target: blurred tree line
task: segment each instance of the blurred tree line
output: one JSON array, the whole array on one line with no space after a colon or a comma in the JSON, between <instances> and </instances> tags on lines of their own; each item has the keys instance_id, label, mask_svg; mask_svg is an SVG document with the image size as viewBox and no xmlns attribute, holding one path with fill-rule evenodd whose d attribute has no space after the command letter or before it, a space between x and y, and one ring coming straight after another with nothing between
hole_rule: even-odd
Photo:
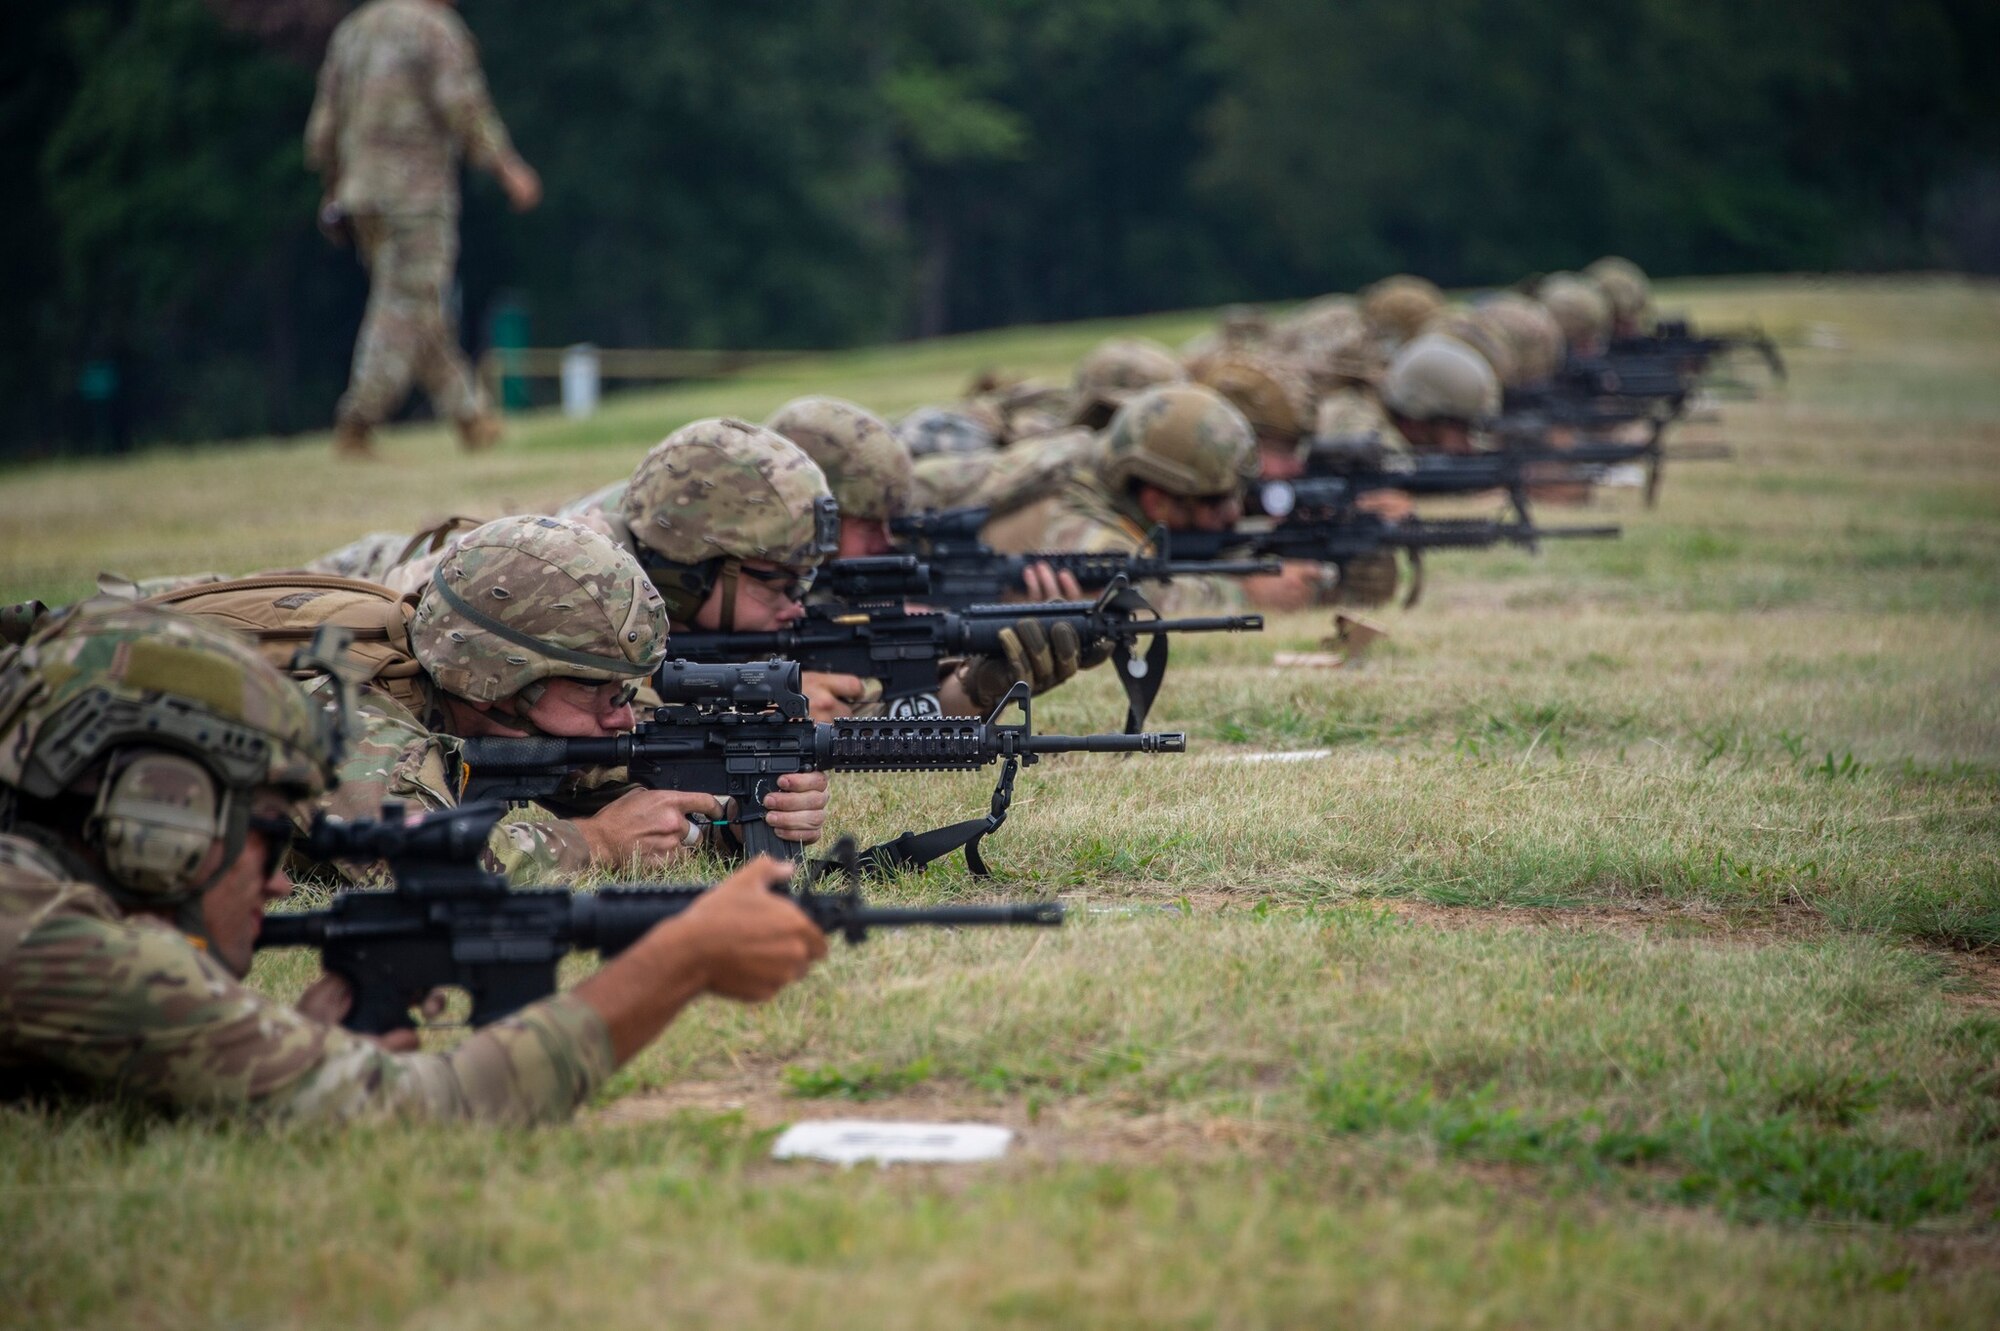
<instances>
[{"instance_id":1,"label":"blurred tree line","mask_svg":"<svg viewBox=\"0 0 2000 1331\"><path fill-rule=\"evenodd\" d=\"M2000 8L1982 0L911 0L465 0L500 111L549 188L541 211L515 218L483 179L469 188L461 275L469 339L503 298L527 312L535 344L813 346L1341 289L1405 268L1450 284L1493 283L1622 251L1658 273L1943 266L2000 271ZM311 225L319 185L302 168L300 138L318 58L344 0L66 0L8 7L0 53L0 161L10 203L0 216L0 451L17 456L68 444L291 431L324 426L344 379L365 285L351 254L328 249Z\"/></svg>"}]
</instances>

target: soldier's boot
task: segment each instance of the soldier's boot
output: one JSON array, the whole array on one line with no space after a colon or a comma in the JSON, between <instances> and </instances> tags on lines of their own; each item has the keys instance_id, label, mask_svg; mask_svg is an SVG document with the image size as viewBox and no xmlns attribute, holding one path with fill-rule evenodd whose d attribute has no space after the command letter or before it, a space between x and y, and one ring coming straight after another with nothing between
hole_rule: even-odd
<instances>
[{"instance_id":1,"label":"soldier's boot","mask_svg":"<svg viewBox=\"0 0 2000 1331\"><path fill-rule=\"evenodd\" d=\"M496 445L504 435L500 416L490 411L458 421L457 428L462 449L468 452L483 451Z\"/></svg>"},{"instance_id":2,"label":"soldier's boot","mask_svg":"<svg viewBox=\"0 0 2000 1331\"><path fill-rule=\"evenodd\" d=\"M337 423L333 441L333 450L337 458L349 460L375 460L378 456L372 441L372 431L367 425L351 422Z\"/></svg>"}]
</instances>

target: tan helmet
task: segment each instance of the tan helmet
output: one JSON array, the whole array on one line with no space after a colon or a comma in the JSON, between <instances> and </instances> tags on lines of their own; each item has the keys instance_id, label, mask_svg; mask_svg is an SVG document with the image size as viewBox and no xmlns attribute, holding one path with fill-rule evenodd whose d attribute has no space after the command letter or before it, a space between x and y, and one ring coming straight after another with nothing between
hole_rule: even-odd
<instances>
[{"instance_id":1,"label":"tan helmet","mask_svg":"<svg viewBox=\"0 0 2000 1331\"><path fill-rule=\"evenodd\" d=\"M799 446L771 430L729 417L692 422L657 443L635 470L622 509L641 563L667 602L670 618L686 624L733 560L762 560L803 573L811 570L838 549L839 511L823 471Z\"/></svg>"},{"instance_id":2,"label":"tan helmet","mask_svg":"<svg viewBox=\"0 0 2000 1331\"><path fill-rule=\"evenodd\" d=\"M1517 365L1512 341L1501 327L1482 316L1478 311L1463 307L1450 307L1436 315L1426 326L1424 332L1440 334L1454 339L1478 351L1486 360L1503 386L1516 381Z\"/></svg>"},{"instance_id":3,"label":"tan helmet","mask_svg":"<svg viewBox=\"0 0 2000 1331\"><path fill-rule=\"evenodd\" d=\"M1408 274L1398 274L1382 279L1362 291L1362 308L1365 319L1376 336L1393 343L1405 342L1417 336L1427 321L1447 303L1443 292L1428 279Z\"/></svg>"},{"instance_id":4,"label":"tan helmet","mask_svg":"<svg viewBox=\"0 0 2000 1331\"><path fill-rule=\"evenodd\" d=\"M896 433L913 459L940 454L950 456L972 456L991 452L998 448L1001 425L997 412L981 403L969 403L958 406L926 406L913 409L896 423Z\"/></svg>"},{"instance_id":5,"label":"tan helmet","mask_svg":"<svg viewBox=\"0 0 2000 1331\"><path fill-rule=\"evenodd\" d=\"M1147 390L1129 399L1112 420L1105 439L1100 475L1106 484L1116 490L1133 480L1149 483L1169 493L1188 498L1235 494L1256 475L1255 435L1243 414L1212 389L1198 385L1168 385Z\"/></svg>"},{"instance_id":6,"label":"tan helmet","mask_svg":"<svg viewBox=\"0 0 2000 1331\"><path fill-rule=\"evenodd\" d=\"M552 517L526 516L499 519L465 534L440 562L419 598L410 627L411 650L432 680L448 694L491 703L526 692L532 702L537 686L555 676L611 683L648 676L666 655L668 624L664 601L636 560L608 538L579 523Z\"/></svg>"},{"instance_id":7,"label":"tan helmet","mask_svg":"<svg viewBox=\"0 0 2000 1331\"><path fill-rule=\"evenodd\" d=\"M41 622L24 644L0 653L0 805L62 797L95 774L90 813L78 831L96 851L121 898L156 904L193 900L215 880L194 876L214 840L224 840L223 870L237 859L250 824L250 794L273 787L295 800L315 797L333 784L339 719L263 658L249 642L214 624L154 607L94 601Z\"/></svg>"},{"instance_id":8,"label":"tan helmet","mask_svg":"<svg viewBox=\"0 0 2000 1331\"><path fill-rule=\"evenodd\" d=\"M1502 291L1483 298L1474 308L1475 315L1489 327L1498 331L1509 343L1513 360L1513 377L1502 381L1514 385L1538 383L1547 380L1561 364L1565 353L1565 339L1561 328L1547 308L1531 298L1512 291Z\"/></svg>"},{"instance_id":9,"label":"tan helmet","mask_svg":"<svg viewBox=\"0 0 2000 1331\"><path fill-rule=\"evenodd\" d=\"M1536 291L1536 297L1549 311L1563 331L1566 342L1572 347L1590 346L1602 340L1610 330L1612 312L1610 302L1596 284L1574 273L1560 272L1543 279Z\"/></svg>"},{"instance_id":10,"label":"tan helmet","mask_svg":"<svg viewBox=\"0 0 2000 1331\"><path fill-rule=\"evenodd\" d=\"M1467 344L1438 333L1425 333L1402 348L1392 360L1379 389L1383 405L1400 416L1419 421L1443 419L1477 423L1498 413L1501 395L1499 381L1488 361Z\"/></svg>"},{"instance_id":11,"label":"tan helmet","mask_svg":"<svg viewBox=\"0 0 2000 1331\"><path fill-rule=\"evenodd\" d=\"M1645 272L1630 260L1616 256L1606 256L1595 261L1583 270L1583 275L1596 283L1610 303L1614 319L1623 324L1636 324L1644 319L1651 302L1650 282Z\"/></svg>"},{"instance_id":12,"label":"tan helmet","mask_svg":"<svg viewBox=\"0 0 2000 1331\"><path fill-rule=\"evenodd\" d=\"M843 516L884 522L902 515L910 506L913 483L912 460L908 449L883 420L852 402L826 396L806 396L782 405L765 423L765 427L797 444L821 469Z\"/></svg>"},{"instance_id":13,"label":"tan helmet","mask_svg":"<svg viewBox=\"0 0 2000 1331\"><path fill-rule=\"evenodd\" d=\"M1294 367L1273 356L1243 349L1214 357L1201 364L1198 381L1222 395L1240 411L1259 435L1295 442L1311 432L1314 396L1308 379Z\"/></svg>"},{"instance_id":14,"label":"tan helmet","mask_svg":"<svg viewBox=\"0 0 2000 1331\"><path fill-rule=\"evenodd\" d=\"M1117 406L1140 392L1158 385L1187 382L1187 374L1179 359L1163 344L1145 338L1115 338L1099 343L1079 361L1075 374L1075 388L1084 399Z\"/></svg>"},{"instance_id":15,"label":"tan helmet","mask_svg":"<svg viewBox=\"0 0 2000 1331\"><path fill-rule=\"evenodd\" d=\"M1319 297L1300 306L1289 313L1276 325L1271 339L1274 350L1287 355L1300 355L1321 347L1343 347L1358 341L1366 334L1367 320L1356 297L1342 294Z\"/></svg>"}]
</instances>

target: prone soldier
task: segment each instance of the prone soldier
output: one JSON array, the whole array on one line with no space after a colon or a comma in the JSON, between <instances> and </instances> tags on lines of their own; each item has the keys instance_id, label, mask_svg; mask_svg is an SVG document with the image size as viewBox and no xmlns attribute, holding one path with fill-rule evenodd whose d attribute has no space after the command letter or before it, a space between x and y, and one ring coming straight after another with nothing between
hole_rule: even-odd
<instances>
[{"instance_id":1,"label":"prone soldier","mask_svg":"<svg viewBox=\"0 0 2000 1331\"><path fill-rule=\"evenodd\" d=\"M521 1123L564 1118L703 993L760 1002L801 977L825 952L825 937L793 902L770 890L790 868L759 858L570 991L544 999L478 1030L448 1052L420 1053L410 1030L371 1040L338 1027L353 999L344 980L322 976L292 1009L243 986L267 905L291 894L283 863L302 806L333 781L331 715L247 645L213 625L149 607L94 604L49 622L0 661L0 1091L19 1096L131 1097L164 1105L281 1119L331 1121L384 1116Z\"/></svg>"}]
</instances>

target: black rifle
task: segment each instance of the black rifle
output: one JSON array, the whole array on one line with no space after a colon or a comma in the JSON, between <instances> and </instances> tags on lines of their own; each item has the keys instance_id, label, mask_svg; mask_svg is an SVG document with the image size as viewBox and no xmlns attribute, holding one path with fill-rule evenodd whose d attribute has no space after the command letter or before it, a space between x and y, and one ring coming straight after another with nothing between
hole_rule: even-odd
<instances>
[{"instance_id":1,"label":"black rifle","mask_svg":"<svg viewBox=\"0 0 2000 1331\"><path fill-rule=\"evenodd\" d=\"M1472 549L1507 544L1535 550L1541 540L1617 538L1623 530L1617 525L1540 527L1531 522L1481 519L1411 519L1395 521L1352 509L1344 497L1329 497L1328 508L1296 507L1291 514L1264 531L1175 532L1175 542L1182 547L1221 552L1239 548L1272 558L1345 564L1357 558L1401 550L1410 562L1413 580L1403 604L1414 607L1423 592L1423 554L1432 549Z\"/></svg>"},{"instance_id":2,"label":"black rifle","mask_svg":"<svg viewBox=\"0 0 2000 1331\"><path fill-rule=\"evenodd\" d=\"M400 805L384 805L382 820L333 821L320 814L300 848L311 859L387 860L395 881L393 890L339 890L325 908L268 915L257 948L309 947L319 948L325 969L347 979L354 1002L343 1024L359 1033L380 1034L413 1025L410 1008L438 986L463 987L472 998L471 1025L484 1026L556 991L558 963L570 952L594 950L609 959L643 937L655 924L686 909L709 889L705 886L617 886L582 892L553 888L518 889L481 867L479 857L505 804L467 804L406 823ZM859 943L871 929L917 926L1061 925L1065 908L1057 902L933 908L877 908L864 905L850 871L844 893L813 891L818 874L808 872L789 890L779 886L823 931ZM853 868L852 843L844 842L834 851L833 867Z\"/></svg>"},{"instance_id":3,"label":"black rifle","mask_svg":"<svg viewBox=\"0 0 2000 1331\"><path fill-rule=\"evenodd\" d=\"M1096 593L1120 576L1130 584L1188 576L1243 576L1278 573L1279 567L1271 561L1195 561L1174 559L1165 543L1165 529L1155 530L1155 557L1122 552L1060 551L1005 555L984 543L980 535L991 514L986 507L971 507L927 512L891 519L890 531L910 553L834 560L822 565L815 586L827 590L835 600L852 603L908 598L932 608L952 610L994 603L1026 588L1026 570L1037 563L1072 575L1083 590Z\"/></svg>"},{"instance_id":4,"label":"black rifle","mask_svg":"<svg viewBox=\"0 0 2000 1331\"><path fill-rule=\"evenodd\" d=\"M1279 519L1299 510L1333 512L1350 509L1361 494L1393 489L1417 496L1454 496L1498 490L1506 493L1520 521L1531 522L1527 491L1534 484L1590 477L1597 469L1629 463L1649 464L1648 502L1657 486L1658 470L1665 460L1713 460L1732 456L1726 445L1689 445L1666 450L1657 431L1645 442L1584 439L1566 447L1546 446L1538 440L1471 455L1428 454L1399 457L1387 455L1374 438L1315 440L1307 454L1307 475L1299 480L1266 482L1249 492L1245 512Z\"/></svg>"},{"instance_id":5,"label":"black rifle","mask_svg":"<svg viewBox=\"0 0 2000 1331\"><path fill-rule=\"evenodd\" d=\"M710 666L675 660L662 667L658 683L664 704L632 732L601 738L473 738L462 744L461 799L541 803L557 809L579 802L572 775L586 768L624 768L630 781L647 787L713 794L736 801L735 819L747 853L797 858L799 844L777 838L764 819L764 803L780 775L795 772L911 772L973 770L1000 762L1002 769L987 816L921 834L906 833L865 853L864 867L875 870L918 869L962 845L971 872L986 875L978 841L1005 822L1018 768L1053 753L1185 752L1184 732L1103 735L1034 735L1028 686L1017 683L989 718L849 718L824 724L811 720L796 661ZM1002 723L1001 715L1018 703L1020 722Z\"/></svg>"},{"instance_id":6,"label":"black rifle","mask_svg":"<svg viewBox=\"0 0 2000 1331\"><path fill-rule=\"evenodd\" d=\"M1705 335L1696 333L1686 319L1661 320L1649 334L1615 338L1610 342L1608 356L1615 361L1622 357L1649 356L1685 367L1688 372L1698 376L1716 359L1744 350L1754 351L1763 361L1774 379L1782 381L1787 378L1787 367L1773 339L1760 328L1754 327Z\"/></svg>"},{"instance_id":7,"label":"black rifle","mask_svg":"<svg viewBox=\"0 0 2000 1331\"><path fill-rule=\"evenodd\" d=\"M1170 633L1256 631L1264 626L1260 614L1165 620L1121 577L1114 577L1096 601L973 605L957 611L921 611L893 598L877 602L811 602L804 618L792 627L768 632L675 632L674 651L693 661L726 662L772 657L797 662L810 671L848 674L879 681L892 717L929 718L940 714L937 698L940 664L949 658L1001 655L1000 633L1022 619L1034 619L1047 631L1059 623L1069 623L1086 653L1109 642L1112 659L1128 701L1126 733L1138 733L1160 688L1167 667ZM1141 638L1152 639L1142 655L1134 652Z\"/></svg>"}]
</instances>

